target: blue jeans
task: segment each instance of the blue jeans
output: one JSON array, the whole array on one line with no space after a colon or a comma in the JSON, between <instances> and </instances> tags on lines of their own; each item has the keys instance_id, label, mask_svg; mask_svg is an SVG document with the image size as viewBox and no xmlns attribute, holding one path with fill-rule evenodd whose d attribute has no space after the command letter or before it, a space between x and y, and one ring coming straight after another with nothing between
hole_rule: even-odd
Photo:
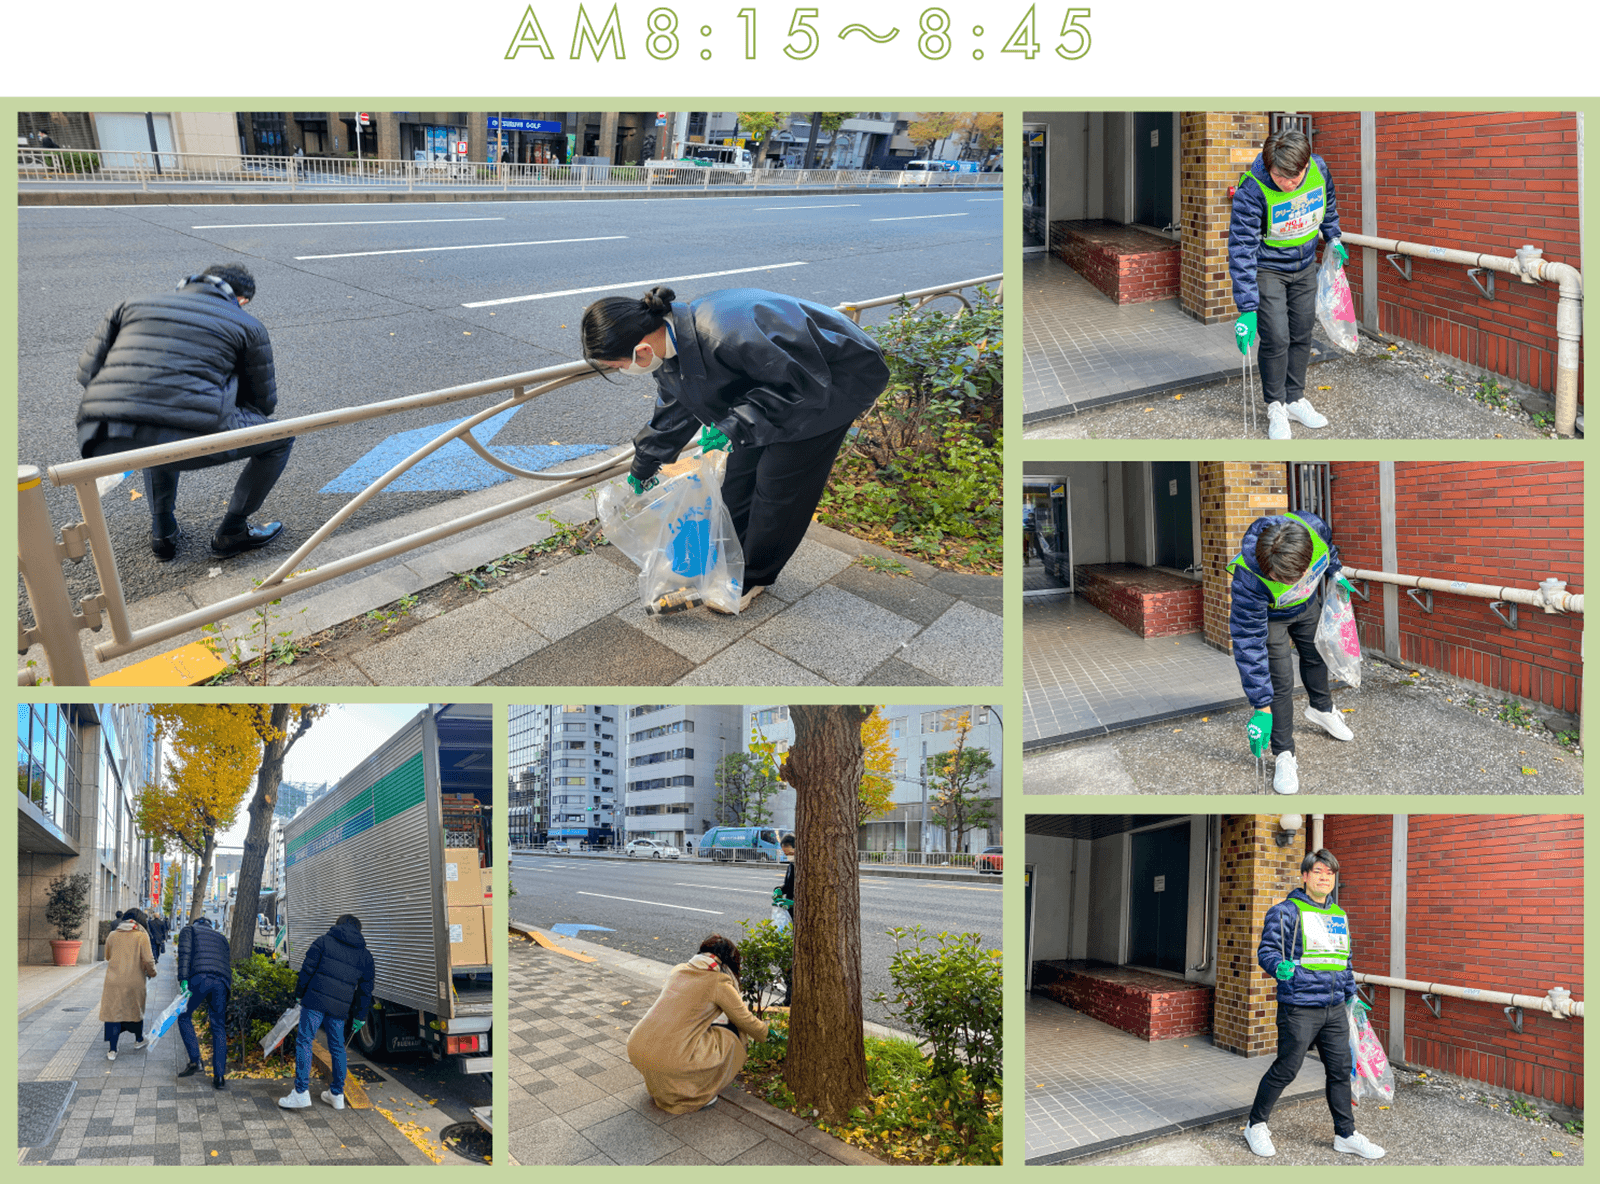
<instances>
[{"instance_id":1,"label":"blue jeans","mask_svg":"<svg viewBox=\"0 0 1600 1184\"><path fill-rule=\"evenodd\" d=\"M211 1030L212 1056L212 1072L214 1081L222 1081L226 1075L226 1012L228 983L218 975L197 975L189 979L190 993L189 1002L179 1017L177 1025L191 1064L201 1064L200 1050L192 1016L201 1006L206 1010Z\"/></svg>"},{"instance_id":2,"label":"blue jeans","mask_svg":"<svg viewBox=\"0 0 1600 1184\"><path fill-rule=\"evenodd\" d=\"M296 1046L296 1068L293 1088L297 1092L305 1092L309 1087L313 1042L319 1029L326 1033L332 1062L332 1076L331 1093L342 1097L346 1074L346 1054L344 1042L345 1019L302 1007Z\"/></svg>"}]
</instances>

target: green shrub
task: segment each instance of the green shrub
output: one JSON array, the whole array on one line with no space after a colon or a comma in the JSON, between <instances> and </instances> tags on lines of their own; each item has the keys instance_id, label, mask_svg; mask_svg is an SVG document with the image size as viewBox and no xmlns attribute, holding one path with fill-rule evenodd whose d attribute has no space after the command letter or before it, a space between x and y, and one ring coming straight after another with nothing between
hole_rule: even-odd
<instances>
[{"instance_id":1,"label":"green shrub","mask_svg":"<svg viewBox=\"0 0 1600 1184\"><path fill-rule=\"evenodd\" d=\"M768 918L753 925L748 921L742 922L743 935L738 943L741 957L741 992L746 1003L759 1016L770 1001L765 997L776 994L779 983L788 983L793 967L793 926L778 926Z\"/></svg>"},{"instance_id":2,"label":"green shrub","mask_svg":"<svg viewBox=\"0 0 1600 1184\"><path fill-rule=\"evenodd\" d=\"M249 1049L253 1040L258 1045L261 1038L296 1001L294 991L297 975L287 962L276 962L263 954L255 953L248 959L234 964L233 984L229 996L227 1015L229 1034L239 1039L241 1054ZM283 1046L286 1050L291 1047L292 1033Z\"/></svg>"}]
</instances>

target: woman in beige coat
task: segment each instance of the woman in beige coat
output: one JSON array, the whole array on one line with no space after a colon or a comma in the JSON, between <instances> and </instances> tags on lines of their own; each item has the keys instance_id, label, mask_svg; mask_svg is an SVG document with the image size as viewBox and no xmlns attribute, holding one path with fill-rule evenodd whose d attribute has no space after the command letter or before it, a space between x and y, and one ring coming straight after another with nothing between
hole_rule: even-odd
<instances>
[{"instance_id":1,"label":"woman in beige coat","mask_svg":"<svg viewBox=\"0 0 1600 1184\"><path fill-rule=\"evenodd\" d=\"M104 1034L109 1046L107 1060L116 1060L118 1040L125 1025L135 1034L135 1050L145 1047L143 1027L146 996L146 980L156 977L157 971L148 934L143 926L144 916L138 909L132 909L106 938L105 951L108 965L103 985L99 1019L105 1024Z\"/></svg>"},{"instance_id":2,"label":"woman in beige coat","mask_svg":"<svg viewBox=\"0 0 1600 1184\"><path fill-rule=\"evenodd\" d=\"M656 1002L630 1033L627 1046L629 1059L644 1077L646 1088L658 1107L674 1115L713 1106L720 1090L732 1082L744 1064L749 1040L765 1041L769 1027L752 1015L741 998L738 983L740 960L737 945L715 934L703 941L696 957L673 968Z\"/></svg>"}]
</instances>

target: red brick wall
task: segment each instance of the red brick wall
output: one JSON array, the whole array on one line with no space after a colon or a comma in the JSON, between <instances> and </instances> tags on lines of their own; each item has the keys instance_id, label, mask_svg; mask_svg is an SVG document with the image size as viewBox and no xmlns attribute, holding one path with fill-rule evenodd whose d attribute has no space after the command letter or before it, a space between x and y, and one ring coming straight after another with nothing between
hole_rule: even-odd
<instances>
[{"instance_id":1,"label":"red brick wall","mask_svg":"<svg viewBox=\"0 0 1600 1184\"><path fill-rule=\"evenodd\" d=\"M1549 575L1568 580L1569 591L1583 590L1583 475L1581 463L1527 464L1397 462L1395 481L1399 573L1532 588ZM1508 629L1489 611L1489 601L1435 592L1432 615L1426 614L1402 591L1398 601L1402 659L1575 714L1581 710L1582 668L1581 660L1582 616L1549 615L1522 605L1517 630ZM1332 500L1336 541L1346 566L1382 570L1377 462L1334 462ZM1372 584L1370 602L1354 601L1363 644L1380 650L1384 647L1381 585Z\"/></svg>"},{"instance_id":2,"label":"red brick wall","mask_svg":"<svg viewBox=\"0 0 1600 1184\"><path fill-rule=\"evenodd\" d=\"M1525 242L1542 248L1546 258L1581 266L1578 232L1577 129L1573 113L1381 112L1377 114L1377 236L1510 257ZM1413 258L1410 283L1380 256L1377 260L1381 331L1460 359L1466 367L1509 377L1545 392L1554 390L1556 285L1529 285L1498 275L1496 300L1483 298L1460 266ZM1355 112L1314 113L1314 150L1326 160L1336 184L1342 230L1360 234L1362 222L1359 114ZM1350 250L1349 276L1357 307L1361 310L1363 252Z\"/></svg>"},{"instance_id":3,"label":"red brick wall","mask_svg":"<svg viewBox=\"0 0 1600 1184\"><path fill-rule=\"evenodd\" d=\"M1043 985L1042 990L1052 998L1096 1020L1149 1041L1168 1039L1211 1031L1213 988L1199 984L1188 984L1154 975L1120 968L1107 976L1083 974L1064 969L1058 978Z\"/></svg>"},{"instance_id":4,"label":"red brick wall","mask_svg":"<svg viewBox=\"0 0 1600 1184\"><path fill-rule=\"evenodd\" d=\"M1555 985L1583 999L1583 819L1576 815L1411 815L1408 824L1406 979L1540 996ZM1437 1020L1415 992L1405 993L1406 1060L1576 1109L1583 1108L1583 1020L1561 1020L1525 1009L1522 1034L1515 1033L1499 1005L1445 998ZM1389 855L1392 821L1388 816L1330 816L1324 824L1324 844L1341 860L1341 902L1353 921L1355 969L1368 973L1388 974ZM1387 988L1374 991L1372 1022L1386 1037L1390 1024Z\"/></svg>"},{"instance_id":5,"label":"red brick wall","mask_svg":"<svg viewBox=\"0 0 1600 1184\"><path fill-rule=\"evenodd\" d=\"M1167 591L1144 589L1123 580L1108 579L1096 572L1096 565L1081 565L1076 570L1079 590L1087 601L1142 638L1173 636L1200 631L1203 626L1203 591L1199 582L1182 589Z\"/></svg>"},{"instance_id":6,"label":"red brick wall","mask_svg":"<svg viewBox=\"0 0 1600 1184\"><path fill-rule=\"evenodd\" d=\"M1179 292L1182 252L1178 242L1167 243L1145 232L1069 221L1052 224L1051 245L1061 259L1117 304L1149 302L1171 298Z\"/></svg>"}]
</instances>

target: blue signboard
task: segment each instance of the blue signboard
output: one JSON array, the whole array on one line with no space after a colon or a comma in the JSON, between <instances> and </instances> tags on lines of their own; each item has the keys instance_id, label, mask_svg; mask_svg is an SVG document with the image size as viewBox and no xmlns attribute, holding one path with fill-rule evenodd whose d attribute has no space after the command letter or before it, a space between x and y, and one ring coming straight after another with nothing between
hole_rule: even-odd
<instances>
[{"instance_id":1,"label":"blue signboard","mask_svg":"<svg viewBox=\"0 0 1600 1184\"><path fill-rule=\"evenodd\" d=\"M492 131L502 129L509 131L516 131L546 133L562 133L563 126L560 121L550 121L515 119L503 119L496 117L489 117L487 123L488 129Z\"/></svg>"}]
</instances>

